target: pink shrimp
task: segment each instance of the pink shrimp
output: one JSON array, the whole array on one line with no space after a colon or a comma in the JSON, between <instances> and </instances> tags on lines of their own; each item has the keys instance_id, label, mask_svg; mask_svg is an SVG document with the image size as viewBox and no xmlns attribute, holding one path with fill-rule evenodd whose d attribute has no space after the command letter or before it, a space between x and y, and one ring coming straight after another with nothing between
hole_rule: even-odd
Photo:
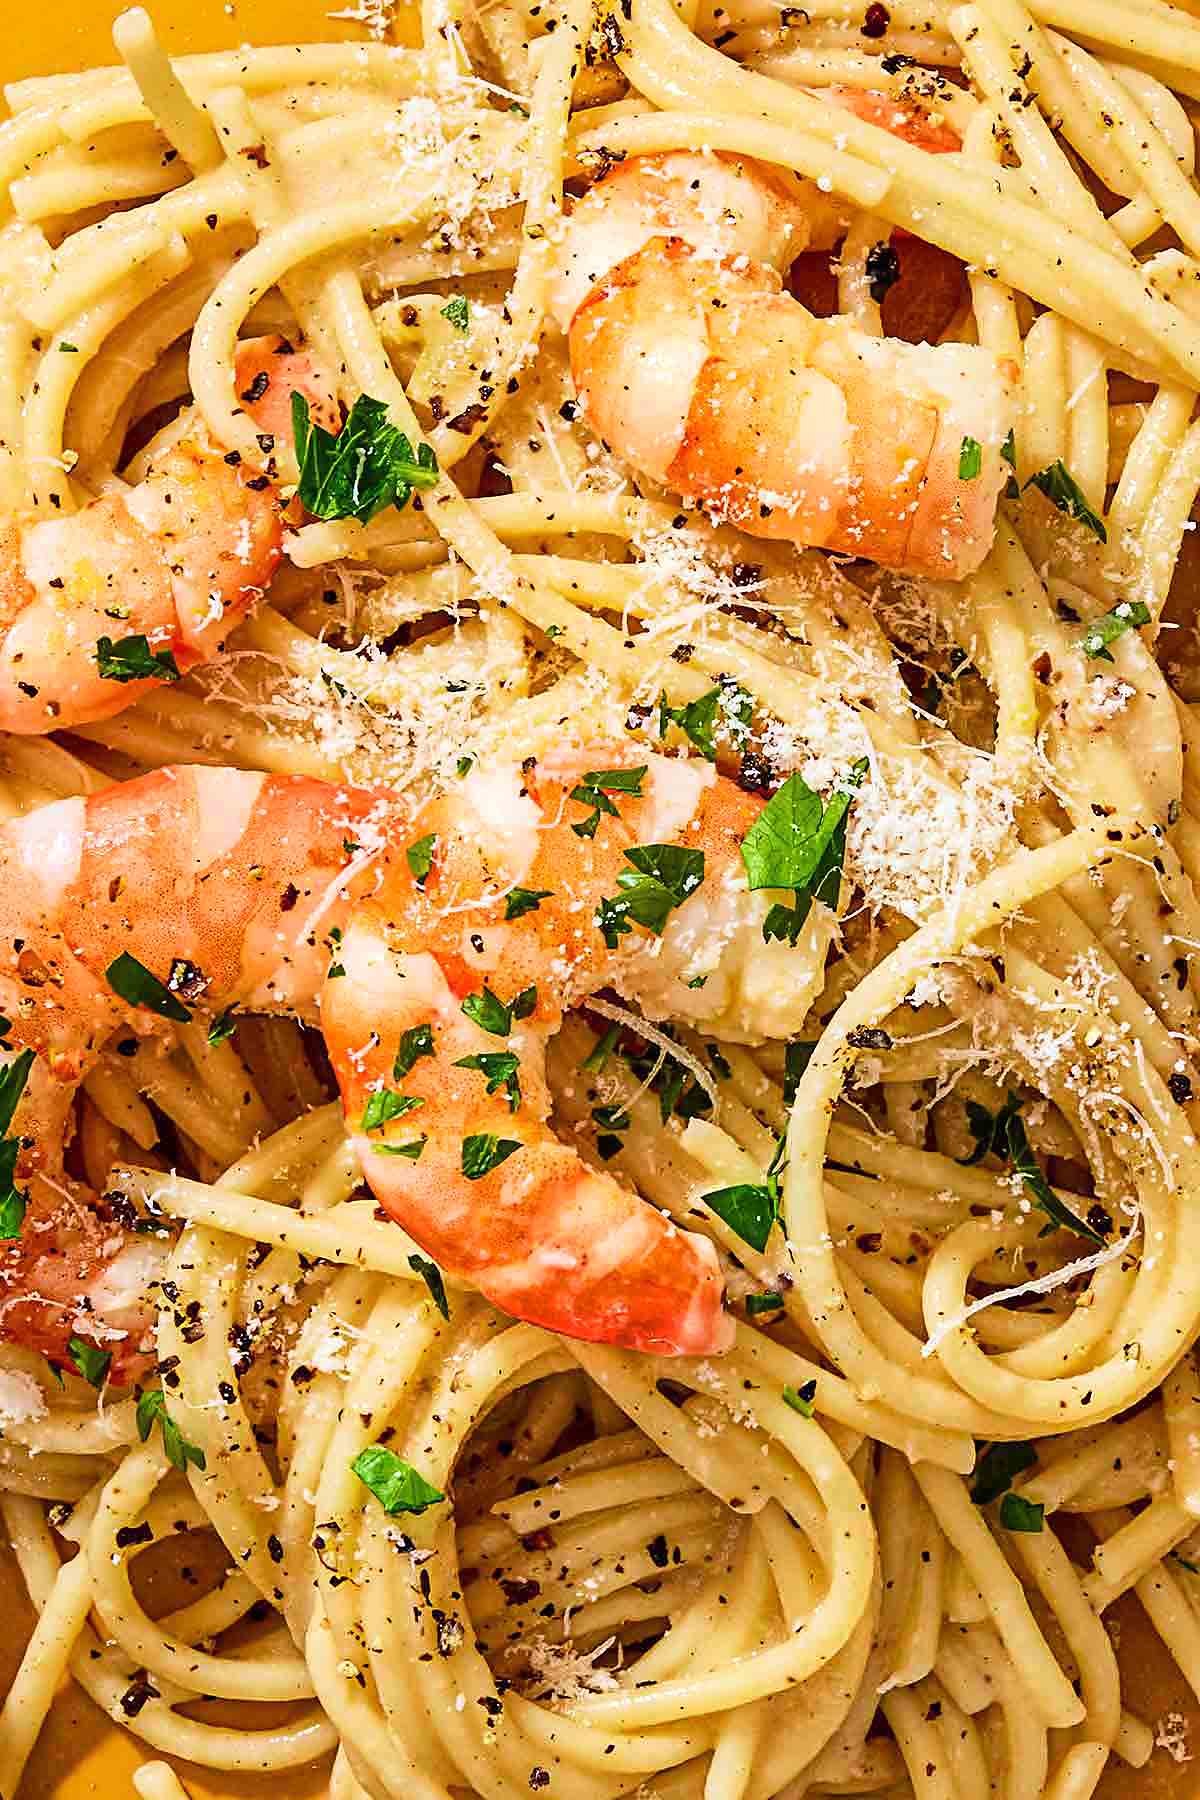
<instances>
[{"instance_id":1,"label":"pink shrimp","mask_svg":"<svg viewBox=\"0 0 1200 1800\"><path fill-rule=\"evenodd\" d=\"M975 570L990 548L996 503L1007 473L1001 452L1014 418L1016 366L975 345L916 345L869 336L843 317L818 319L782 290L781 276L801 252L833 242L837 215L811 183L795 183L745 159L688 152L635 158L614 167L578 202L567 225L551 307L568 337L573 379L586 416L601 436L640 471L750 533L862 556L910 573L957 578ZM912 115L885 96L838 89L833 101L934 151L956 147L954 134Z\"/></svg>"},{"instance_id":2,"label":"pink shrimp","mask_svg":"<svg viewBox=\"0 0 1200 1800\"><path fill-rule=\"evenodd\" d=\"M552 1133L544 1051L565 1010L605 986L640 1002L648 1017L672 1016L749 1039L792 1034L815 996L827 928L813 914L801 950L763 941L762 922L774 895L749 891L738 847L763 805L702 762L595 743L533 764L479 769L415 813L393 797L308 780L188 767L163 770L84 799L59 801L0 830L0 1009L12 1022L2 1044L13 1084L25 1077L13 1128L22 1142L16 1180L29 1194L22 1234L0 1257L0 1332L60 1356L71 1334L112 1350L114 1378L125 1379L147 1352L159 1243L131 1232L63 1173L62 1148L76 1088L114 1030L157 1025L141 1000L149 974L199 1007L286 1011L321 1024L362 1170L380 1202L436 1260L514 1315L570 1335L665 1353L709 1353L728 1347L732 1331L712 1242L678 1226ZM675 899L659 935L599 906L620 899L636 845L674 846Z\"/></svg>"},{"instance_id":3,"label":"pink shrimp","mask_svg":"<svg viewBox=\"0 0 1200 1800\"><path fill-rule=\"evenodd\" d=\"M282 556L282 532L278 494L268 476L252 474L217 451L194 422L144 480L124 493L103 494L75 513L50 518L23 514L0 522L0 730L37 734L112 717L144 693L210 659L222 649L231 630L260 599ZM237 378L243 405L263 430L264 455L270 455L270 436L286 428L286 401L293 387L306 395L317 419L335 429L340 419L334 397L310 357L275 337L252 340L238 351Z\"/></svg>"}]
</instances>

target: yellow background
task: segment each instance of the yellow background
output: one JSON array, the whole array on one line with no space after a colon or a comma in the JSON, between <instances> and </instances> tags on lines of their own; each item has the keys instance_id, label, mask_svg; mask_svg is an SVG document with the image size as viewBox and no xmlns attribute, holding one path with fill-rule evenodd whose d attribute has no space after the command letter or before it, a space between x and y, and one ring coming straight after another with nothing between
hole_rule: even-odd
<instances>
[{"instance_id":1,"label":"yellow background","mask_svg":"<svg viewBox=\"0 0 1200 1800\"><path fill-rule=\"evenodd\" d=\"M131 1773L152 1754L111 1724L77 1689L69 1688L59 1697L32 1757L20 1800L134 1800ZM363 38L361 27L329 19L321 0L193 0L150 0L162 39L171 51L206 51L254 43ZM20 24L11 23L15 0L0 0L10 22L0 24L0 75L5 79L99 65L114 61L109 30L121 6L113 0L47 0L35 8L20 8ZM1152 1720L1171 1709L1188 1715L1195 1755L1200 1762L1200 1715L1192 1696L1161 1652L1136 1605L1119 1605L1126 1701L1142 1716ZM282 1800L314 1800L326 1790L327 1766L264 1777L219 1775L180 1764L180 1772L196 1800ZM1114 1760L1099 1792L1104 1800L1200 1800L1194 1765L1180 1769L1159 1752L1139 1777ZM32 1614L10 1555L0 1543L0 1597L4 1622L0 1630L0 1692L7 1687L32 1624ZM202 1716L213 1721L229 1717L229 1707L205 1707Z\"/></svg>"}]
</instances>

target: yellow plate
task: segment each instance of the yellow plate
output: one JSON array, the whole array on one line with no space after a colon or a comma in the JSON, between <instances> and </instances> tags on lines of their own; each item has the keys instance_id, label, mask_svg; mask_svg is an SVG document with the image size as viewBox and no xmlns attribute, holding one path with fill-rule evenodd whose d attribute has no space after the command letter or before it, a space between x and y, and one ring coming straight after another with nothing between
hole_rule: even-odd
<instances>
[{"instance_id":1,"label":"yellow plate","mask_svg":"<svg viewBox=\"0 0 1200 1800\"><path fill-rule=\"evenodd\" d=\"M31 1759L20 1800L133 1800L132 1772L155 1754L118 1729L72 1685L61 1692ZM333 0L148 0L164 43L173 52L224 50L241 44L340 39L362 41L362 28L329 18L324 5L338 6ZM19 31L10 26L0 39L0 79L74 70L113 62L110 22L123 7L114 0L55 0L23 14ZM1125 1700L1140 1716L1152 1721L1173 1710L1186 1715L1192 1742L1200 1749L1200 1709L1135 1605L1126 1602L1113 1609L1121 1624L1120 1658L1125 1672ZM178 1763L179 1772L195 1800L265 1800L284 1791L288 1800L316 1800L327 1791L328 1763L277 1777L218 1774ZM1195 1774L1158 1751L1145 1771L1135 1774L1113 1759L1098 1792L1098 1800L1200 1800ZM0 1601L7 1624L0 1634L0 1692L7 1690L34 1619L11 1555L0 1542ZM163 1593L162 1610L186 1598ZM232 1724L231 1708L222 1705L221 1718ZM215 1721L215 1706L203 1715Z\"/></svg>"}]
</instances>

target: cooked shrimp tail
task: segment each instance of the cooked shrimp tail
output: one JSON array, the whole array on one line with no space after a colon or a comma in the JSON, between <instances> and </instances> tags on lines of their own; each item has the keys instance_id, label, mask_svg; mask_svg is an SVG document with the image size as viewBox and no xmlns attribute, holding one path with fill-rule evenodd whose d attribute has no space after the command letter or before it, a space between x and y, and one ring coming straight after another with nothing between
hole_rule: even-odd
<instances>
[{"instance_id":1,"label":"cooked shrimp tail","mask_svg":"<svg viewBox=\"0 0 1200 1800\"><path fill-rule=\"evenodd\" d=\"M823 547L913 573L958 578L977 568L990 546L996 505L1008 472L1002 454L1014 418L1016 367L977 345L917 344L870 336L844 318L816 319L783 290L782 275L801 250L829 245L836 231L829 202L811 184L791 183L748 160L688 152L634 158L611 169L576 205L565 234L553 307L568 338L573 379L585 413L600 437L641 472L752 535ZM899 132L906 116L888 97L847 91L838 102ZM922 143L935 128L924 125L909 134ZM954 148L938 132L930 150Z\"/></svg>"},{"instance_id":2,"label":"cooked shrimp tail","mask_svg":"<svg viewBox=\"0 0 1200 1800\"><path fill-rule=\"evenodd\" d=\"M544 1055L565 1011L603 987L622 994L651 1018L675 1018L750 1041L793 1034L814 999L831 935L831 916L815 904L797 946L762 939L772 893L749 890L739 848L762 806L705 763L594 743L532 764L478 770L415 814L393 796L306 780L195 768L166 769L88 797L53 804L0 830L0 1008L12 1022L2 1055L25 1060L27 1077L11 1128L20 1141L16 1178L29 1196L22 1235L0 1255L0 1332L60 1356L72 1334L112 1350L114 1379L136 1370L149 1345L158 1240L137 1236L62 1169L74 1092L115 1030L161 1030L181 982L190 1007L286 1012L322 1026L362 1170L381 1203L438 1262L514 1314L570 1335L666 1353L718 1352L731 1341L716 1253L708 1239L682 1229L554 1131ZM649 927L630 906L628 876L648 861L663 870Z\"/></svg>"},{"instance_id":3,"label":"cooked shrimp tail","mask_svg":"<svg viewBox=\"0 0 1200 1800\"><path fill-rule=\"evenodd\" d=\"M110 718L147 692L218 655L230 633L261 598L283 555L279 497L270 476L242 466L236 455L223 456L192 421L142 482L122 493L107 493L65 516L18 515L0 522L0 729L30 735ZM285 429L288 396L294 387L306 395L320 421L337 423L333 398L311 358L275 337L248 341L238 353L237 377L242 403L260 426L268 469L273 437Z\"/></svg>"}]
</instances>

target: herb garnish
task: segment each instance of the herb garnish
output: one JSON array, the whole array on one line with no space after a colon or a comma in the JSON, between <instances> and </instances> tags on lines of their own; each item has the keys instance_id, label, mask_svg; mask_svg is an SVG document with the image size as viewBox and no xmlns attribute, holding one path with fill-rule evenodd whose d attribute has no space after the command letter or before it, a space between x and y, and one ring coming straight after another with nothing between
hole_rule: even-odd
<instances>
[{"instance_id":1,"label":"herb garnish","mask_svg":"<svg viewBox=\"0 0 1200 1800\"><path fill-rule=\"evenodd\" d=\"M618 874L617 883L622 892L614 898L602 898L596 910L596 923L609 949L616 949L621 936L631 930L632 920L659 936L671 911L682 904L703 883L705 859L703 850L674 845L647 845L625 850L625 858L633 867Z\"/></svg>"},{"instance_id":2,"label":"herb garnish","mask_svg":"<svg viewBox=\"0 0 1200 1800\"><path fill-rule=\"evenodd\" d=\"M460 333L466 334L469 329L469 301L464 295L456 295L451 298L444 307L440 309L440 314Z\"/></svg>"},{"instance_id":3,"label":"herb garnish","mask_svg":"<svg viewBox=\"0 0 1200 1800\"><path fill-rule=\"evenodd\" d=\"M520 887L514 887L507 893L505 908L505 920L510 921L518 919L539 908L541 901L552 896L552 890L531 890Z\"/></svg>"},{"instance_id":4,"label":"herb garnish","mask_svg":"<svg viewBox=\"0 0 1200 1800\"><path fill-rule=\"evenodd\" d=\"M569 797L592 809L589 817L571 825L572 831L581 838L594 838L602 814L619 817L619 809L609 796L614 793L625 794L640 798L642 794L642 783L648 771L648 764L636 768L603 770L585 772Z\"/></svg>"},{"instance_id":5,"label":"herb garnish","mask_svg":"<svg viewBox=\"0 0 1200 1800\"><path fill-rule=\"evenodd\" d=\"M782 1309L786 1303L781 1295L770 1291L747 1294L744 1302L747 1315L753 1317Z\"/></svg>"},{"instance_id":6,"label":"herb garnish","mask_svg":"<svg viewBox=\"0 0 1200 1800\"><path fill-rule=\"evenodd\" d=\"M978 1505L987 1505L1008 1491L1015 1476L1036 1464L1038 1459L1035 1447L1031 1442L1017 1440L992 1443L977 1461L971 1491L971 1499Z\"/></svg>"},{"instance_id":7,"label":"herb garnish","mask_svg":"<svg viewBox=\"0 0 1200 1800\"><path fill-rule=\"evenodd\" d=\"M68 1341L67 1351L70 1361L82 1378L96 1388L101 1387L106 1379L112 1360L111 1353L102 1351L95 1346L75 1336L71 1336Z\"/></svg>"},{"instance_id":8,"label":"herb garnish","mask_svg":"<svg viewBox=\"0 0 1200 1800\"><path fill-rule=\"evenodd\" d=\"M430 833L409 845L406 851L406 860L418 888L423 891L432 867L434 849L437 841L436 833Z\"/></svg>"},{"instance_id":9,"label":"herb garnish","mask_svg":"<svg viewBox=\"0 0 1200 1800\"><path fill-rule=\"evenodd\" d=\"M816 1040L795 1040L787 1044L785 1052L785 1073L783 1089L783 1096L785 1105L791 1106L801 1079L806 1071L817 1046Z\"/></svg>"},{"instance_id":10,"label":"herb garnish","mask_svg":"<svg viewBox=\"0 0 1200 1800\"><path fill-rule=\"evenodd\" d=\"M389 422L387 404L367 396L359 396L338 435L311 421L309 403L298 391L291 396L293 432L299 471L298 498L309 513L324 520L354 518L365 524L390 505L402 510L414 490L434 487L440 477L436 457L428 444L419 445L415 454L407 436Z\"/></svg>"},{"instance_id":11,"label":"herb garnish","mask_svg":"<svg viewBox=\"0 0 1200 1800\"><path fill-rule=\"evenodd\" d=\"M1107 543L1107 530L1102 520L1089 505L1082 491L1061 460L1057 458L1053 463L1031 475L1023 486L1035 486L1058 511L1079 521L1102 543Z\"/></svg>"},{"instance_id":12,"label":"herb garnish","mask_svg":"<svg viewBox=\"0 0 1200 1800\"><path fill-rule=\"evenodd\" d=\"M393 1078L398 1081L405 1079L418 1060L435 1055L431 1023L424 1023L408 1029L402 1033L393 1066Z\"/></svg>"},{"instance_id":13,"label":"herb garnish","mask_svg":"<svg viewBox=\"0 0 1200 1800\"><path fill-rule=\"evenodd\" d=\"M1081 647L1088 658L1113 662L1108 646L1126 633L1151 622L1152 615L1148 607L1141 601L1126 601L1120 603L1109 612L1092 621L1088 626L1081 641Z\"/></svg>"},{"instance_id":14,"label":"herb garnish","mask_svg":"<svg viewBox=\"0 0 1200 1800\"><path fill-rule=\"evenodd\" d=\"M958 469L958 479L965 481L974 480L980 475L982 467L982 446L979 441L965 434L961 442Z\"/></svg>"},{"instance_id":15,"label":"herb garnish","mask_svg":"<svg viewBox=\"0 0 1200 1800\"><path fill-rule=\"evenodd\" d=\"M123 952L106 968L105 977L112 990L130 1005L141 1006L177 1023L185 1024L190 1022L191 1014L170 989L139 961L127 952Z\"/></svg>"},{"instance_id":16,"label":"herb garnish","mask_svg":"<svg viewBox=\"0 0 1200 1800\"><path fill-rule=\"evenodd\" d=\"M968 1126L976 1140L976 1147L969 1157L960 1160L967 1166L980 1162L989 1152L1010 1163L1035 1206L1046 1214L1051 1223L1047 1230L1060 1226L1101 1245L1107 1241L1103 1233L1071 1211L1052 1190L1029 1144L1020 1112L1020 1097L1010 1090L1005 1104L996 1115L974 1100L966 1104Z\"/></svg>"},{"instance_id":17,"label":"herb garnish","mask_svg":"<svg viewBox=\"0 0 1200 1800\"><path fill-rule=\"evenodd\" d=\"M16 1163L21 1144L20 1138L4 1135L0 1140L0 1241L9 1241L19 1237L24 1218L28 1196L26 1191L16 1188L15 1181ZM0 1071L0 1134L7 1134L26 1084L35 1059L33 1050L25 1049Z\"/></svg>"},{"instance_id":18,"label":"herb garnish","mask_svg":"<svg viewBox=\"0 0 1200 1800\"><path fill-rule=\"evenodd\" d=\"M1000 1524L1009 1531L1027 1533L1040 1533L1043 1529L1045 1508L1043 1503L1029 1501L1020 1494L1011 1491L1004 1494L1000 1504L999 1513Z\"/></svg>"},{"instance_id":19,"label":"herb garnish","mask_svg":"<svg viewBox=\"0 0 1200 1800\"><path fill-rule=\"evenodd\" d=\"M207 1042L209 1046L216 1047L232 1037L237 1025L235 1009L231 1006L218 1013L210 1025L207 1034Z\"/></svg>"},{"instance_id":20,"label":"herb garnish","mask_svg":"<svg viewBox=\"0 0 1200 1800\"><path fill-rule=\"evenodd\" d=\"M172 650L152 651L146 634L137 634L115 641L106 635L98 637L96 648L96 661L101 678L121 683L142 679L173 681L181 680L181 673Z\"/></svg>"},{"instance_id":21,"label":"herb garnish","mask_svg":"<svg viewBox=\"0 0 1200 1800\"><path fill-rule=\"evenodd\" d=\"M363 1449L351 1464L351 1471L371 1492L390 1516L404 1513L419 1514L445 1499L445 1495L433 1486L410 1465L383 1445L376 1444Z\"/></svg>"},{"instance_id":22,"label":"herb garnish","mask_svg":"<svg viewBox=\"0 0 1200 1800\"><path fill-rule=\"evenodd\" d=\"M533 984L516 996L510 1004L503 1003L486 985L481 992L468 995L461 1003L461 1011L481 1029L492 1035L507 1037L511 1034L513 1022L523 1020L534 1012L537 1002L537 989Z\"/></svg>"},{"instance_id":23,"label":"herb garnish","mask_svg":"<svg viewBox=\"0 0 1200 1800\"><path fill-rule=\"evenodd\" d=\"M500 1139L495 1134L484 1133L465 1137L462 1143L461 1164L463 1175L470 1180L480 1180L523 1147L519 1141Z\"/></svg>"},{"instance_id":24,"label":"herb garnish","mask_svg":"<svg viewBox=\"0 0 1200 1800\"><path fill-rule=\"evenodd\" d=\"M361 1119L361 1129L365 1132L379 1129L391 1120L402 1117L426 1103L422 1097L403 1094L385 1087L372 1092L368 1097Z\"/></svg>"},{"instance_id":25,"label":"herb garnish","mask_svg":"<svg viewBox=\"0 0 1200 1800\"><path fill-rule=\"evenodd\" d=\"M1015 474L1016 462L1014 431L1011 427L1000 449L1001 459L1008 464L1011 472L1005 482L1004 497L1010 499L1019 499L1021 490Z\"/></svg>"},{"instance_id":26,"label":"herb garnish","mask_svg":"<svg viewBox=\"0 0 1200 1800\"><path fill-rule=\"evenodd\" d=\"M734 745L744 743L748 735L754 708L753 696L734 681L721 682L699 698L677 708L671 706L665 691L660 694L658 727L659 737L665 737L669 726L674 723L707 760L714 761L716 757L715 734L720 715L724 714L724 725Z\"/></svg>"},{"instance_id":27,"label":"herb garnish","mask_svg":"<svg viewBox=\"0 0 1200 1800\"><path fill-rule=\"evenodd\" d=\"M486 1091L488 1095L503 1091L509 1100L510 1110L515 1112L520 1102L519 1065L517 1056L510 1052L479 1053L456 1060L453 1066L478 1071L486 1077Z\"/></svg>"},{"instance_id":28,"label":"herb garnish","mask_svg":"<svg viewBox=\"0 0 1200 1800\"><path fill-rule=\"evenodd\" d=\"M582 1061L581 1068L589 1072L601 1072L620 1038L622 1027L618 1024L613 1024L606 1031L602 1037L598 1039L592 1050Z\"/></svg>"},{"instance_id":29,"label":"herb garnish","mask_svg":"<svg viewBox=\"0 0 1200 1800\"><path fill-rule=\"evenodd\" d=\"M787 1384L783 1389L783 1399L788 1406L806 1418L813 1418L816 1387L816 1378L806 1381L799 1389Z\"/></svg>"},{"instance_id":30,"label":"herb garnish","mask_svg":"<svg viewBox=\"0 0 1200 1800\"><path fill-rule=\"evenodd\" d=\"M450 1316L449 1306L442 1272L436 1263L418 1253L414 1253L408 1257L409 1267L423 1278L427 1286L431 1297L444 1318L448 1321Z\"/></svg>"},{"instance_id":31,"label":"herb garnish","mask_svg":"<svg viewBox=\"0 0 1200 1800\"><path fill-rule=\"evenodd\" d=\"M206 1470L206 1459L203 1450L186 1440L168 1412L164 1393L160 1389L139 1391L136 1408L136 1424L140 1440L144 1443L149 1439L156 1423L160 1425L164 1450L170 1463L181 1473L185 1473L190 1463L202 1471Z\"/></svg>"},{"instance_id":32,"label":"herb garnish","mask_svg":"<svg viewBox=\"0 0 1200 1800\"><path fill-rule=\"evenodd\" d=\"M372 1154L384 1154L404 1157L415 1162L419 1160L429 1138L424 1135L419 1138L402 1144L390 1142L371 1145Z\"/></svg>"},{"instance_id":33,"label":"herb garnish","mask_svg":"<svg viewBox=\"0 0 1200 1800\"><path fill-rule=\"evenodd\" d=\"M751 889L790 888L795 896L793 906L772 905L763 924L764 941L784 937L794 946L815 899L835 908L838 899L846 844L847 819L855 790L861 785L869 766L866 758L857 760L826 806L797 773L793 773L763 809L746 834L740 849Z\"/></svg>"}]
</instances>

